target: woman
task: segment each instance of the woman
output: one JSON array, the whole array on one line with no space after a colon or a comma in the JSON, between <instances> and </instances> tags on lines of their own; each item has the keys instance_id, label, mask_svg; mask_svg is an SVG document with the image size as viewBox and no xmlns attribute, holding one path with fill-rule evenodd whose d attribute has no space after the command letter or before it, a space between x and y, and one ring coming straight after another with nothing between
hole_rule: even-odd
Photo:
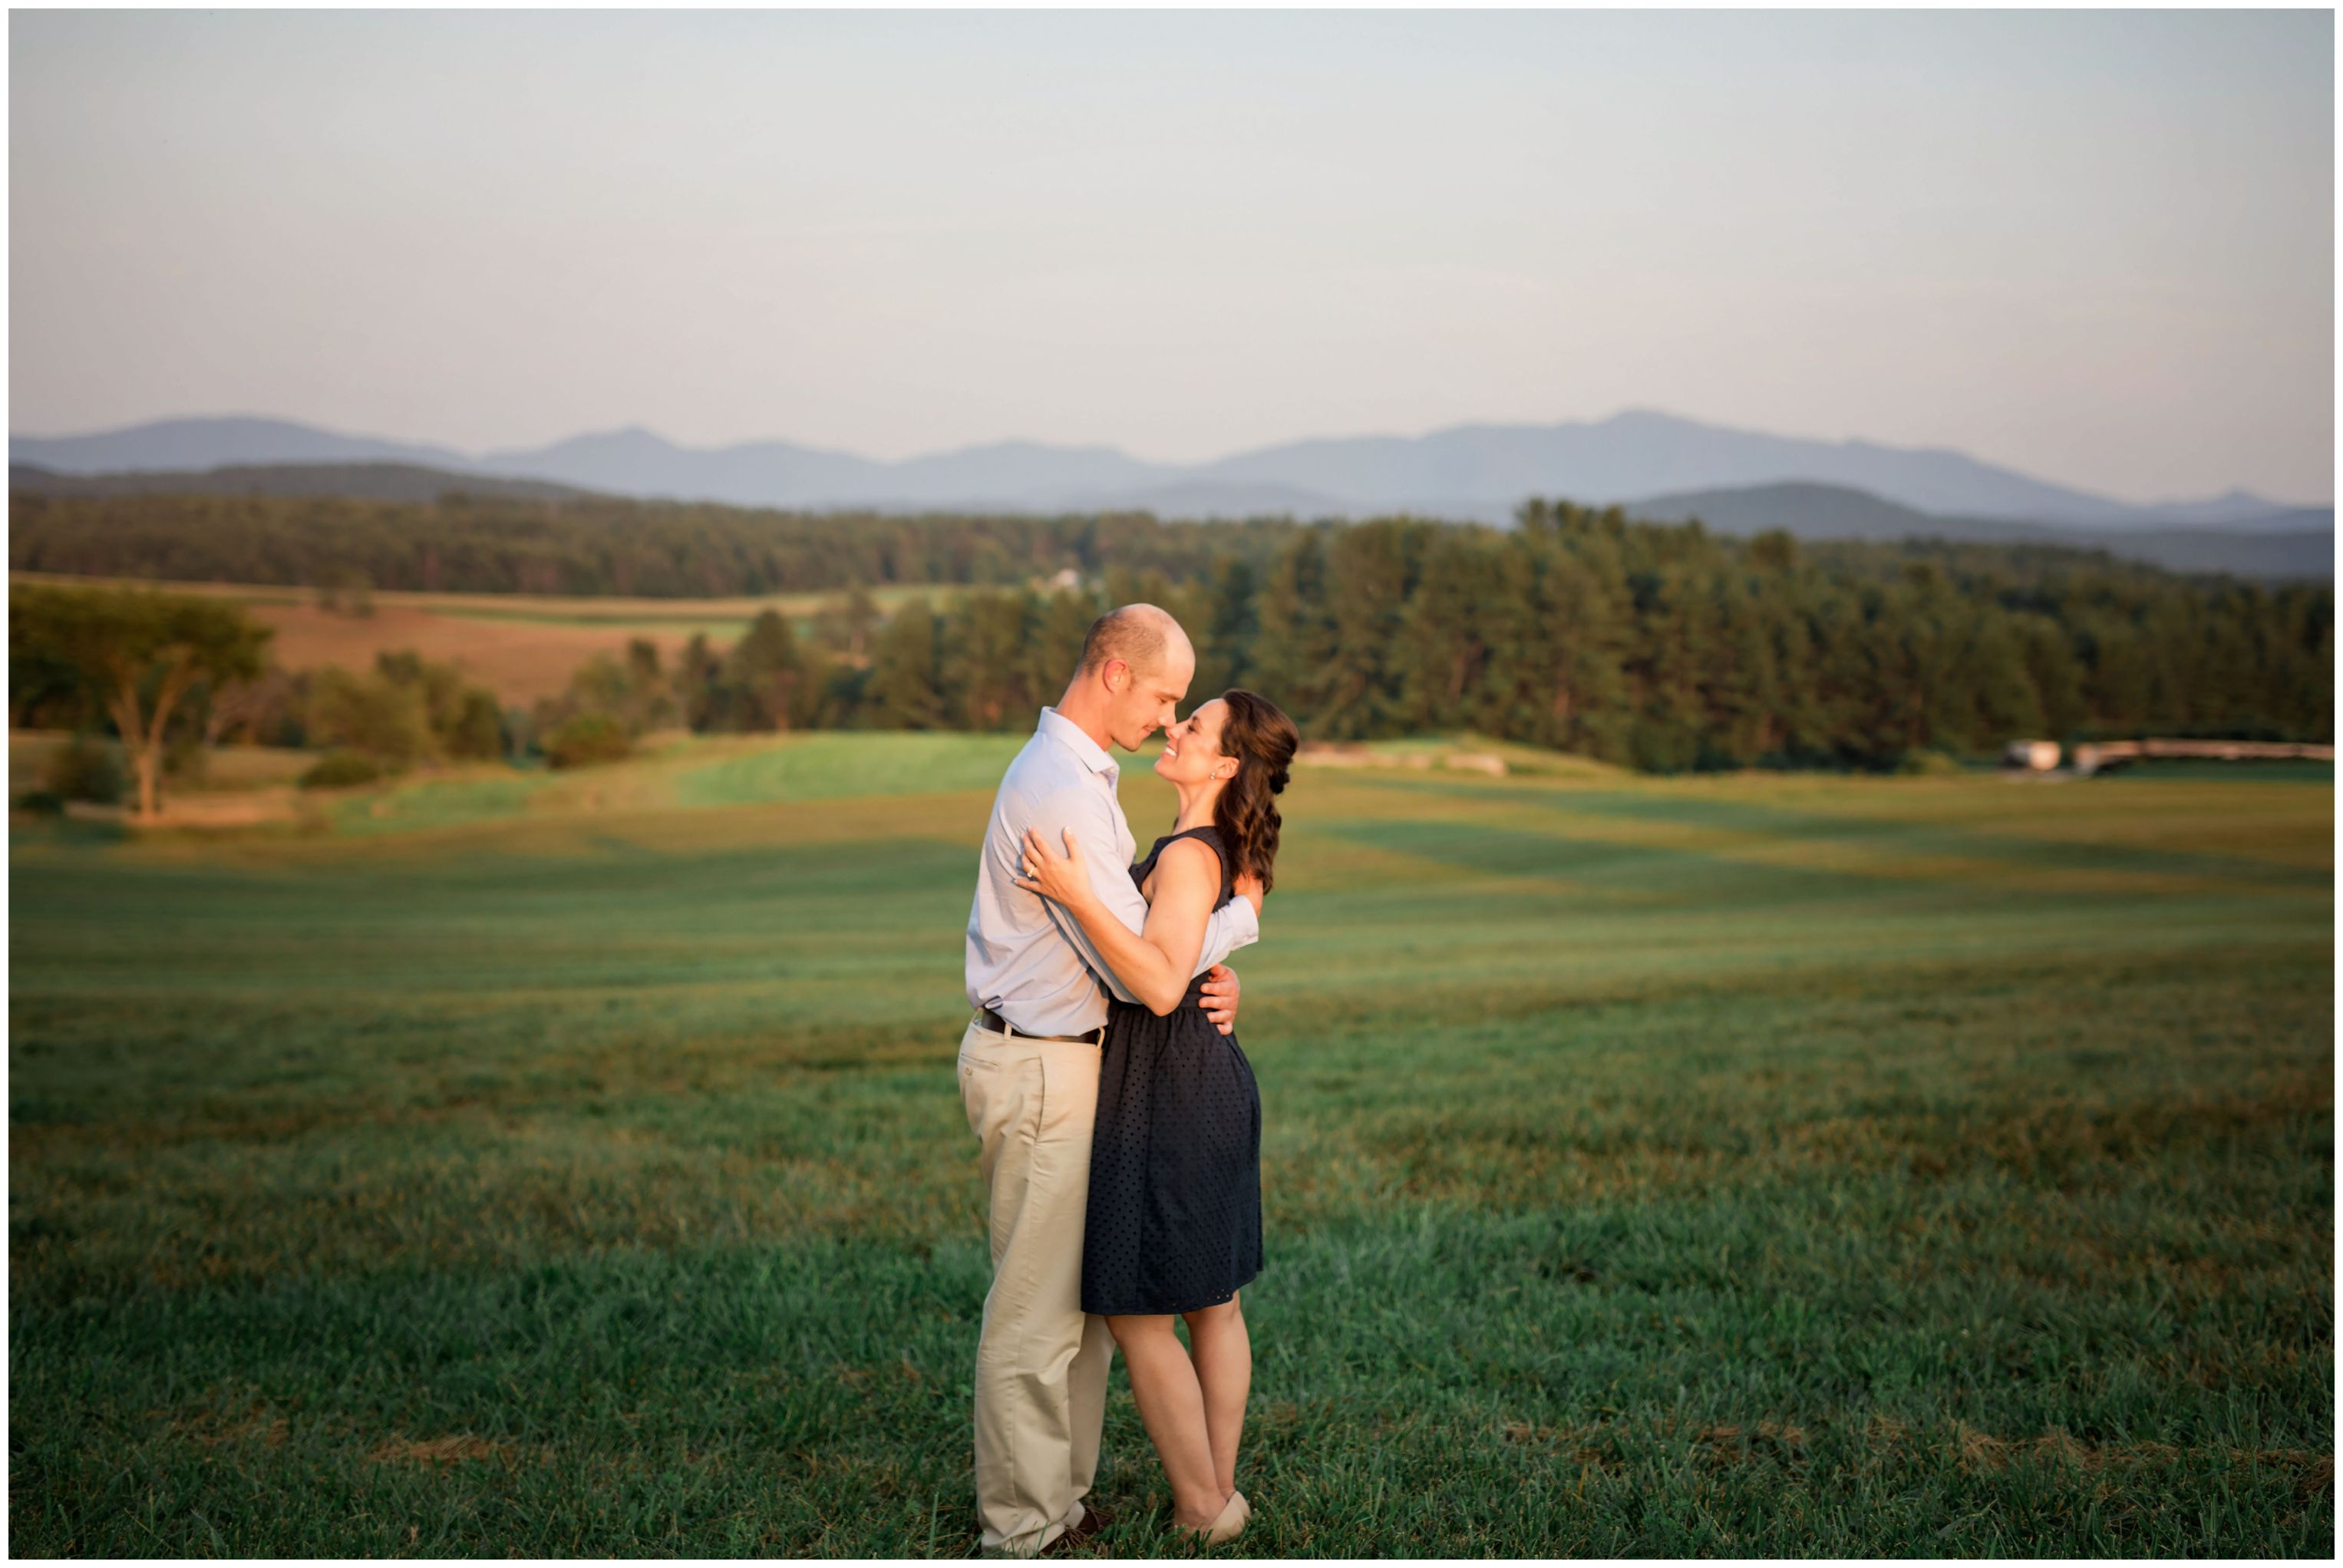
<instances>
[{"instance_id":1,"label":"woman","mask_svg":"<svg viewBox=\"0 0 2343 1568\"><path fill-rule=\"evenodd\" d=\"M1102 1050L1082 1265L1082 1309L1105 1317L1128 1365L1136 1402L1172 1487L1174 1523L1220 1543L1240 1534L1252 1509L1233 1481L1237 1447L1250 1382L1251 1350L1237 1293L1262 1268L1259 1155L1261 1105L1252 1069L1232 1034L1222 1035L1197 1005L1202 980L1192 980L1208 919L1248 873L1270 889L1282 821L1273 799L1285 787L1299 736L1288 716L1258 694L1232 689L1170 729L1155 771L1175 787L1180 809L1172 829L1131 872L1151 906L1143 931L1134 934L1097 899L1078 842L1064 854L1028 830L1023 886L1061 904L1139 1003L1111 1000ZM1181 1347L1173 1317L1186 1320L1192 1353Z\"/></svg>"}]
</instances>

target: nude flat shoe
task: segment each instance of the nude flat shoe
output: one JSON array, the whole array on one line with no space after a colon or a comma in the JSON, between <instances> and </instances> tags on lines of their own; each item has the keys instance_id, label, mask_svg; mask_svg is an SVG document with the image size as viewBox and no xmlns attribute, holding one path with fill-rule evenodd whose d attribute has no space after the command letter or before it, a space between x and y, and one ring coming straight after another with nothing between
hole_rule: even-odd
<instances>
[{"instance_id":1,"label":"nude flat shoe","mask_svg":"<svg viewBox=\"0 0 2343 1568\"><path fill-rule=\"evenodd\" d=\"M1241 1492L1232 1492L1232 1495L1205 1533L1205 1544L1216 1545L1236 1538L1241 1535L1251 1515L1251 1506Z\"/></svg>"}]
</instances>

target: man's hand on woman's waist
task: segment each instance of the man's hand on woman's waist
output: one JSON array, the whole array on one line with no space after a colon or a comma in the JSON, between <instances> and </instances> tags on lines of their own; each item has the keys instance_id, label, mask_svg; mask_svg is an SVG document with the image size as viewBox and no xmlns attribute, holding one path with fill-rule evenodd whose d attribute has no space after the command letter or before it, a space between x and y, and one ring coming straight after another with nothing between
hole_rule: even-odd
<instances>
[{"instance_id":1,"label":"man's hand on woman's waist","mask_svg":"<svg viewBox=\"0 0 2343 1568\"><path fill-rule=\"evenodd\" d=\"M1225 965L1214 965L1207 973L1199 1004L1222 1034L1232 1033L1239 1003L1240 983L1236 971Z\"/></svg>"}]
</instances>

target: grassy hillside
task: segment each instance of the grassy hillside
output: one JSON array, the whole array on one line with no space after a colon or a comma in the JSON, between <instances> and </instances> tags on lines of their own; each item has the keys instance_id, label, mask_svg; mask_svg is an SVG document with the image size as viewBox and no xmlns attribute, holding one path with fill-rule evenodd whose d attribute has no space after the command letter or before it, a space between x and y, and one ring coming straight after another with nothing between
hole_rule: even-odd
<instances>
[{"instance_id":1,"label":"grassy hillside","mask_svg":"<svg viewBox=\"0 0 2343 1568\"><path fill-rule=\"evenodd\" d=\"M1242 1039L1264 1091L1268 1269L1245 1295L1257 1362L1242 1480L1254 1554L2323 1554L2332 1539L2332 783L2183 778L2039 788L1983 777L1633 779L1327 768L1297 772L1264 941L1242 953ZM363 835L111 843L86 824L16 824L11 855L11 1529L21 1554L970 1554L968 1378L987 1274L974 1151L952 1082L971 852L1011 737L828 736L687 747L598 774L407 787ZM1101 1553L1163 1552L1168 1501L1118 1367L1101 1493L1121 1513ZM1168 791L1135 765L1125 795L1142 840L1168 825Z\"/></svg>"}]
</instances>

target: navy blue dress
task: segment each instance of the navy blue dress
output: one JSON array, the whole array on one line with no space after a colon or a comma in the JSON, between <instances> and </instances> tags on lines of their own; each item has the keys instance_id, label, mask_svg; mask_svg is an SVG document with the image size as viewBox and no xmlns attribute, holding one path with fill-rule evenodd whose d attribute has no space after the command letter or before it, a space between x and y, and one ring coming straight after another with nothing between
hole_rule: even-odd
<instances>
[{"instance_id":1,"label":"navy blue dress","mask_svg":"<svg viewBox=\"0 0 2343 1568\"><path fill-rule=\"evenodd\" d=\"M1203 982L1199 976L1173 1011L1160 1017L1142 1005L1110 999L1091 1160L1081 1302L1085 1312L1119 1315L1180 1313L1225 1302L1261 1271L1262 1261L1259 1164L1262 1106L1253 1073L1233 1034L1222 1035L1198 1005ZM1166 845L1184 837L1201 839L1219 856L1222 870L1217 910L1233 896L1232 861L1216 829L1207 826L1161 838L1131 875L1142 885Z\"/></svg>"}]
</instances>

